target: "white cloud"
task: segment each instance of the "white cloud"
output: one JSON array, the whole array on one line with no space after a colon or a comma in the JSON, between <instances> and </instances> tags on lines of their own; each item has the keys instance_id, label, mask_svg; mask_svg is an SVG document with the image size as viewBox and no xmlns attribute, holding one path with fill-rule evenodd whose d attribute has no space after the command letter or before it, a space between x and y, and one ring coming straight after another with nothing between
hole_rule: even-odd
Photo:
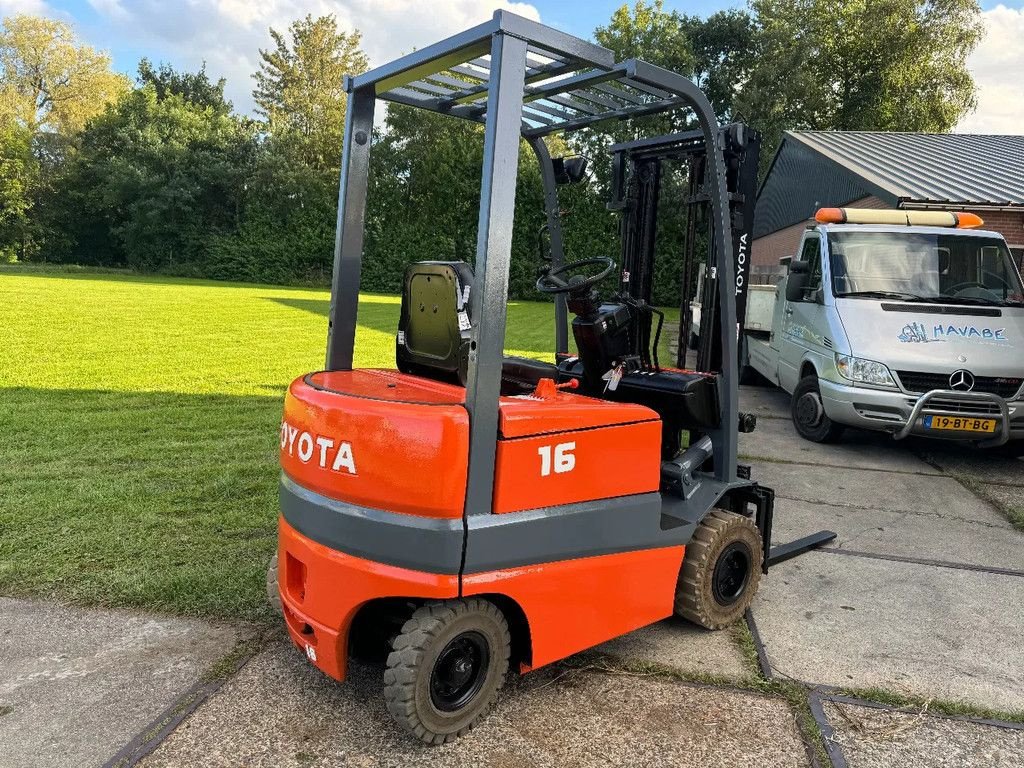
<instances>
[{"instance_id":1,"label":"white cloud","mask_svg":"<svg viewBox=\"0 0 1024 768\"><path fill-rule=\"evenodd\" d=\"M102 48L131 46L134 50L153 50L152 59L168 61L178 68L195 69L205 61L210 76L227 78L227 94L240 112L251 110L252 73L258 68L259 49L270 47L268 30L271 26L283 32L291 22L306 15L334 14L344 30L359 29L363 34L363 47L375 67L411 50L425 46L488 19L499 7L538 20L539 13L531 4L501 0L245 0L189 0L185 3L156 0L89 0L104 23L82 33L94 45ZM6 3L31 3L43 0L0 0L0 8Z\"/></svg>"},{"instance_id":2,"label":"white cloud","mask_svg":"<svg viewBox=\"0 0 1024 768\"><path fill-rule=\"evenodd\" d=\"M0 19L19 14L42 15L53 15L44 0L0 0Z\"/></svg>"},{"instance_id":3,"label":"white cloud","mask_svg":"<svg viewBox=\"0 0 1024 768\"><path fill-rule=\"evenodd\" d=\"M956 128L957 132L991 134L1024 134L1024 87L1021 82L1024 77L1024 9L1013 9L999 5L983 14L986 31L984 38L967 62L978 87L978 106L975 112L965 117Z\"/></svg>"}]
</instances>

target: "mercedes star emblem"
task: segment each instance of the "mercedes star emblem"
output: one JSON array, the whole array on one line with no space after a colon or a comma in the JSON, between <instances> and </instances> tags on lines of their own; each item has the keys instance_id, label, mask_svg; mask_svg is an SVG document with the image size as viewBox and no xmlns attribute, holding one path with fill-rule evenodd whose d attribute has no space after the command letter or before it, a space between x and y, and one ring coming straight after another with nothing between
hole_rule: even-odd
<instances>
[{"instance_id":1,"label":"mercedes star emblem","mask_svg":"<svg viewBox=\"0 0 1024 768\"><path fill-rule=\"evenodd\" d=\"M949 380L950 388L955 391L969 392L975 387L975 378L973 374L966 370L960 369L951 374Z\"/></svg>"}]
</instances>

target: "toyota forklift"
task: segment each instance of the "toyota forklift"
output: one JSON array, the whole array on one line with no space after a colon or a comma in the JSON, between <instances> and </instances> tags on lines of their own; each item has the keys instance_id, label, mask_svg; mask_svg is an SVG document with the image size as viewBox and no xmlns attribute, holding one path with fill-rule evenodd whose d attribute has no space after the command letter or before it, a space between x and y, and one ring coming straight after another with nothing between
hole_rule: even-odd
<instances>
[{"instance_id":1,"label":"toyota forklift","mask_svg":"<svg viewBox=\"0 0 1024 768\"><path fill-rule=\"evenodd\" d=\"M739 413L737 379L736 270L726 151L728 132L720 129L707 98L688 78L638 60L616 61L612 51L502 10L492 20L356 77L345 78L348 95L326 367L295 379L287 392L281 426L279 546L267 578L294 644L324 673L342 682L351 652L375 646L387 653L382 692L397 723L428 744L440 744L466 733L491 707L508 671L528 672L675 614L712 630L731 625L747 610L768 564L774 495L737 462L738 431L754 425ZM557 183L584 174L582 158L551 158L543 137L648 115L686 111L699 129L685 140L702 144L700 195L707 210L707 263L714 275L717 353L704 355L702 370L660 366L656 353L662 318L650 305L651 248L622 247L623 265L604 255L564 260ZM394 370L353 368L371 135L377 99L482 123L484 148L475 264L437 260L412 264L404 277ZM550 261L536 280L538 292L554 295L556 358L549 363L503 356L518 152L524 138L538 156L544 184ZM619 290L602 293L598 287L616 273ZM568 313L576 349L568 349Z\"/></svg>"}]
</instances>

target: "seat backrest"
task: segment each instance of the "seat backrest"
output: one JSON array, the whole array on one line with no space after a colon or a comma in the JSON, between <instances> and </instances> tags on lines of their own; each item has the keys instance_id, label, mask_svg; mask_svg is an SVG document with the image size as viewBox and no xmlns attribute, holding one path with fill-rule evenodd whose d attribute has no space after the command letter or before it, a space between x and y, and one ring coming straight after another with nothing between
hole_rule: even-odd
<instances>
[{"instance_id":1,"label":"seat backrest","mask_svg":"<svg viewBox=\"0 0 1024 768\"><path fill-rule=\"evenodd\" d=\"M396 345L396 359L399 370L445 381L455 381L464 385L466 381L471 324L469 297L474 275L471 267L465 262L430 261L414 263L408 267L404 276L400 319Z\"/></svg>"}]
</instances>

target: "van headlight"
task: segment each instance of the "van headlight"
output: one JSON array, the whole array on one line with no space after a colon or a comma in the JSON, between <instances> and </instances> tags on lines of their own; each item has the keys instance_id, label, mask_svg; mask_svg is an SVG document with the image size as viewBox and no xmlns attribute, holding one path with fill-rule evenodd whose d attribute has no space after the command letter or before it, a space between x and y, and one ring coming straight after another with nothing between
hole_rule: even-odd
<instances>
[{"instance_id":1,"label":"van headlight","mask_svg":"<svg viewBox=\"0 0 1024 768\"><path fill-rule=\"evenodd\" d=\"M888 368L884 364L851 356L836 354L835 359L836 368L841 376L855 383L861 383L879 386L896 387L895 382Z\"/></svg>"}]
</instances>

